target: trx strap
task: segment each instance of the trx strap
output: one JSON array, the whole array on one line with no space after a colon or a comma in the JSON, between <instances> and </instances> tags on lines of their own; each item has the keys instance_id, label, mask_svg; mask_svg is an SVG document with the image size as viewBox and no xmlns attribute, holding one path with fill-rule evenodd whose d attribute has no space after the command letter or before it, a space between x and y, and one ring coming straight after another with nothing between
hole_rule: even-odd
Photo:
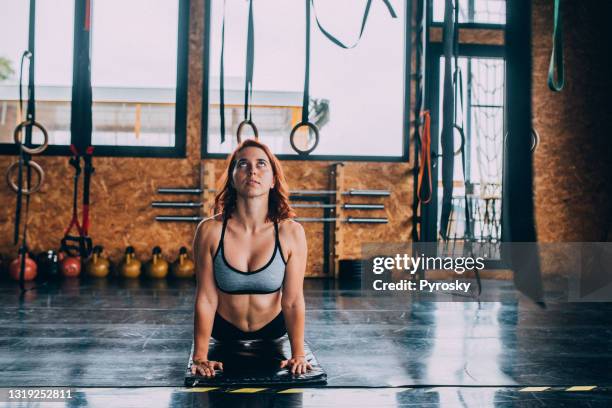
<instances>
[{"instance_id":1,"label":"trx strap","mask_svg":"<svg viewBox=\"0 0 612 408\"><path fill-rule=\"evenodd\" d=\"M247 33L246 67L245 72L245 84L244 107L244 119L239 125L237 131L237 142L241 144L242 138L242 131L245 126L250 126L253 131L255 139L258 139L258 130L252 120L252 108L251 108L253 88L254 49L254 29L253 6L253 0L249 0L248 24Z\"/></svg>"},{"instance_id":2,"label":"trx strap","mask_svg":"<svg viewBox=\"0 0 612 408\"><path fill-rule=\"evenodd\" d=\"M20 229L23 188L23 173L24 165L28 167L29 155L21 148L19 149L18 172L18 178L17 183L18 187L16 191L17 195L15 216L14 237L13 245L18 245ZM23 83L23 68L25 58L29 59L29 66L31 66L33 54L29 51L26 51L22 54L20 66L19 89L19 112L20 116L23 115L23 97L22 93ZM17 142L19 148L22 142L20 138ZM28 178L28 191L30 187L29 176ZM30 114L26 113L26 118L28 118ZM9 172L7 172L7 179L9 179ZM30 174L29 169L28 171L28 177ZM27 119L23 123L27 123ZM27 220L27 214L26 216L26 222Z\"/></svg>"},{"instance_id":3,"label":"trx strap","mask_svg":"<svg viewBox=\"0 0 612 408\"><path fill-rule=\"evenodd\" d=\"M562 19L560 13L560 6L561 0L554 0L554 17L553 40L553 44L548 73L548 78L547 83L551 91L556 92L560 92L564 87L565 77L564 73L563 50L563 36ZM558 77L555 80L555 70Z\"/></svg>"},{"instance_id":4,"label":"trx strap","mask_svg":"<svg viewBox=\"0 0 612 408\"><path fill-rule=\"evenodd\" d=\"M423 179L424 175L419 175L427 170L431 181L431 134L427 135L430 139L426 139L425 133L421 138L421 126L423 116L427 121L426 113L429 117L429 111L423 112L424 99L424 88L423 84L425 75L424 67L422 62L425 58L425 25L424 0L418 0L416 5L415 46L416 50L415 55L415 96L414 115L414 134L416 150L413 172L414 180L418 180L414 185L414 195L412 207L414 215L412 221L412 240L415 242L420 241L424 234L419 226L422 226L422 218L424 211L423 207L419 210L419 205L430 203L433 192L430 187L429 196L426 201L422 199L421 184L418 182L419 178ZM429 146L424 146L424 142L428 142Z\"/></svg>"},{"instance_id":5,"label":"trx strap","mask_svg":"<svg viewBox=\"0 0 612 408\"><path fill-rule=\"evenodd\" d=\"M34 33L35 11L35 0L30 0L28 50L22 54L20 65L19 88L19 115L23 116L23 67L25 59L29 59L28 71L28 100L25 120L19 123L14 132L15 142L19 149L19 160L7 168L6 179L10 187L17 193L14 238L14 246L19 242L19 233L21 221L21 211L23 194L26 198L22 242L18 252L20 256L19 269L19 283L22 294L26 291L25 286L25 277L26 255L28 251L27 242L27 229L30 199L30 195L39 190L44 180L44 173L39 165L31 159L31 154L40 154L45 150L48 144L48 136L44 127L35 121L35 94L34 59L35 37ZM32 142L32 126L38 127L43 133L44 143L36 149L29 146ZM33 168L38 174L38 184L31 189L32 173ZM11 177L16 166L18 170L16 185ZM24 165L26 169L24 189ZM25 127L25 138L21 137Z\"/></svg>"},{"instance_id":6,"label":"trx strap","mask_svg":"<svg viewBox=\"0 0 612 408\"><path fill-rule=\"evenodd\" d=\"M454 163L454 116L455 112L453 96L454 92L452 78L453 36L454 32L453 15L453 4L452 0L445 0L444 25L444 37L443 41L445 62L444 67L443 117L443 122L441 135L442 157L442 174L443 192L440 221L440 227L439 232L443 239L447 239L447 232L452 206Z\"/></svg>"},{"instance_id":7,"label":"trx strap","mask_svg":"<svg viewBox=\"0 0 612 408\"><path fill-rule=\"evenodd\" d=\"M310 99L309 92L310 60L310 46L311 16L310 14L311 0L305 0L306 11L305 14L306 19L305 46L305 73L303 97L301 122L295 125L292 130L290 136L290 143L293 149L300 155L307 155L313 151L317 146L319 142L319 130L316 125L309 121L309 117L308 113ZM315 136L315 140L312 146L304 150L298 148L294 140L297 130L303 126L307 127L309 139L310 137L310 130L312 130Z\"/></svg>"},{"instance_id":8,"label":"trx strap","mask_svg":"<svg viewBox=\"0 0 612 408\"><path fill-rule=\"evenodd\" d=\"M468 242L472 237L470 221L471 217L468 196L468 179L465 154L465 150L466 140L464 128L464 115L463 92L463 77L461 69L459 65L459 5L457 1L454 10L454 30L453 43L454 65L454 93L455 97L454 102L454 126L459 132L461 139L461 144L459 150L454 154L461 153L464 188L464 198L465 238ZM459 108L461 112L461 124L457 123Z\"/></svg>"},{"instance_id":9,"label":"trx strap","mask_svg":"<svg viewBox=\"0 0 612 408\"><path fill-rule=\"evenodd\" d=\"M92 239L88 236L89 220L89 201L90 181L91 175L95 170L92 164L93 147L89 146L83 155L80 154L75 146L71 144L70 149L73 154L69 162L75 169L73 192L73 206L72 217L69 225L64 232L64 236L61 241L61 250L74 257L80 256L85 259L91 255L93 247ZM79 223L77 210L78 194L78 185L81 172L80 157L83 156L84 168L84 184L82 212L82 223ZM79 236L69 235L73 226L75 225Z\"/></svg>"},{"instance_id":10,"label":"trx strap","mask_svg":"<svg viewBox=\"0 0 612 408\"><path fill-rule=\"evenodd\" d=\"M87 145L91 142L92 126L92 93L90 63L90 51L91 5L90 0L78 0L76 7L75 37L76 41L75 48L77 63L79 67L73 80L72 95L73 100L85 101L79 104L72 104L72 110L71 135L76 144L71 144L70 148L72 155L68 163L75 168L72 218L61 241L61 250L74 257L79 256L86 258L91 254L93 246L91 239L88 235L89 221L89 208L90 178L94 171L92 163L93 153L93 147ZM82 223L79 223L77 214L78 184L81 172L80 161L82 156L84 165L82 217ZM78 235L69 235L73 225L77 228Z\"/></svg>"},{"instance_id":11,"label":"trx strap","mask_svg":"<svg viewBox=\"0 0 612 408\"><path fill-rule=\"evenodd\" d=\"M220 110L220 127L221 143L225 143L225 109L224 86L224 54L225 32L225 12L226 4L225 0L223 2L222 24L221 33L221 41L220 64Z\"/></svg>"},{"instance_id":12,"label":"trx strap","mask_svg":"<svg viewBox=\"0 0 612 408\"><path fill-rule=\"evenodd\" d=\"M76 63L79 67L75 72L73 77L72 96L72 101L80 101L80 103L71 103L71 138L78 152L83 152L89 145L91 140L92 130L92 94L90 60L90 29L91 13L90 0L78 0L75 4L76 11L75 32L75 55Z\"/></svg>"},{"instance_id":13,"label":"trx strap","mask_svg":"<svg viewBox=\"0 0 612 408\"><path fill-rule=\"evenodd\" d=\"M311 0L315 18L318 27L325 36L332 42L338 46L345 49L349 49L353 48L358 45L362 37L370 11L372 0L367 0L365 10L363 16L360 30L359 35L355 43L351 45L346 45L338 39L323 27L318 18L316 12L314 5L314 0ZM382 0L392 18L397 18L397 15L389 1L390 0Z\"/></svg>"}]
</instances>

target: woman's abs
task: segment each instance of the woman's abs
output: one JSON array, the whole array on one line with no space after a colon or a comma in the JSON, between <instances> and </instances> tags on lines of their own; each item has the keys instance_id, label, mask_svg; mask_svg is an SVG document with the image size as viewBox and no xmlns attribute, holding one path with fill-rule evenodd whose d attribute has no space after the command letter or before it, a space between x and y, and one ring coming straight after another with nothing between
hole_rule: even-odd
<instances>
[{"instance_id":1,"label":"woman's abs","mask_svg":"<svg viewBox=\"0 0 612 408\"><path fill-rule=\"evenodd\" d=\"M274 319L281 312L281 301L280 291L270 294L242 295L235 295L223 293L218 290L218 303L217 312L226 320L242 331L249 332L258 330Z\"/></svg>"}]
</instances>

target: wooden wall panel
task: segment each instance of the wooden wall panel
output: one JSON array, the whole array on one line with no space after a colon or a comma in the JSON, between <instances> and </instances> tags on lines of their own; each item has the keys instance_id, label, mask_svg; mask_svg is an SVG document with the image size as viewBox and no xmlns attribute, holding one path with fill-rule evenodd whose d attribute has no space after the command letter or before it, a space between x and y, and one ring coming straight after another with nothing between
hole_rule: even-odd
<instances>
[{"instance_id":1,"label":"wooden wall panel","mask_svg":"<svg viewBox=\"0 0 612 408\"><path fill-rule=\"evenodd\" d=\"M533 4L533 105L534 125L541 135L541 144L534 157L535 180L535 204L538 235L541 242L600 241L608 239L612 218L612 131L612 104L609 99L612 92L612 80L610 73L609 42L603 38L608 38L608 24L605 20L612 12L612 2L563 2L562 15L564 28L566 81L565 89L560 93L552 93L546 85L552 42L553 16L553 1L535 0Z\"/></svg>"}]
</instances>

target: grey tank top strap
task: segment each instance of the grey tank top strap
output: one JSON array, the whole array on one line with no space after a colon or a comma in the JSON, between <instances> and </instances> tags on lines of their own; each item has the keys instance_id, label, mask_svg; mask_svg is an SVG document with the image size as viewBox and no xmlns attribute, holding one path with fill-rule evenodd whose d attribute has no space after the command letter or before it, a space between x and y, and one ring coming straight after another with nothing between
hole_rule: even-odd
<instances>
[{"instance_id":1,"label":"grey tank top strap","mask_svg":"<svg viewBox=\"0 0 612 408\"><path fill-rule=\"evenodd\" d=\"M274 222L275 235L274 239L275 243L272 255L268 262L262 267L253 271L241 271L231 265L227 260L225 254L224 239L227 226L228 218L224 217L221 235L216 253L213 260L213 272L217 288L223 292L233 294L264 294L277 292L281 289L284 281L286 263L283 256L280 244L278 223Z\"/></svg>"}]
</instances>

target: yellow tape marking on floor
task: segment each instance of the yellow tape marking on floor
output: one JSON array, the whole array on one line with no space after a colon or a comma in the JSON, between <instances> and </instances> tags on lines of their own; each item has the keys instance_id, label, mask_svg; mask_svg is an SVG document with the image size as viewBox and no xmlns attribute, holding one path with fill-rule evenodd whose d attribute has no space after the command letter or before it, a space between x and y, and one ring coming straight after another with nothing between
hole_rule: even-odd
<instances>
[{"instance_id":1,"label":"yellow tape marking on floor","mask_svg":"<svg viewBox=\"0 0 612 408\"><path fill-rule=\"evenodd\" d=\"M304 391L304 389L297 389L293 388L295 389L289 389L283 390L278 392L278 394L282 394L299 393L303 393Z\"/></svg>"},{"instance_id":2,"label":"yellow tape marking on floor","mask_svg":"<svg viewBox=\"0 0 612 408\"><path fill-rule=\"evenodd\" d=\"M550 388L551 387L526 387L521 389L520 388L519 392L537 392L544 391Z\"/></svg>"},{"instance_id":3,"label":"yellow tape marking on floor","mask_svg":"<svg viewBox=\"0 0 612 408\"><path fill-rule=\"evenodd\" d=\"M230 391L232 393L256 393L268 389L266 388L241 388L239 389L238 389Z\"/></svg>"},{"instance_id":4,"label":"yellow tape marking on floor","mask_svg":"<svg viewBox=\"0 0 612 408\"><path fill-rule=\"evenodd\" d=\"M566 389L566 391L590 391L596 388L596 386L574 386Z\"/></svg>"},{"instance_id":5,"label":"yellow tape marking on floor","mask_svg":"<svg viewBox=\"0 0 612 408\"><path fill-rule=\"evenodd\" d=\"M184 390L187 392L208 392L210 391L219 389L219 387L204 387L200 388L191 388Z\"/></svg>"}]
</instances>

